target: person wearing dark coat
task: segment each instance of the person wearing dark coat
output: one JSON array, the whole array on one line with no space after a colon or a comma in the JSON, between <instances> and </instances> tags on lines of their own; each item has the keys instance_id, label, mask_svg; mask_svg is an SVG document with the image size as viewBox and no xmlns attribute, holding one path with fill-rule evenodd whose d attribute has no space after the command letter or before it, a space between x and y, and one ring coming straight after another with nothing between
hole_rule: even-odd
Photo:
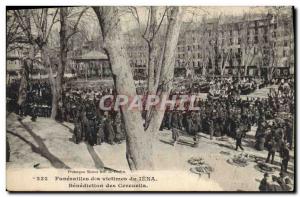
<instances>
[{"instance_id":1,"label":"person wearing dark coat","mask_svg":"<svg viewBox=\"0 0 300 197\"><path fill-rule=\"evenodd\" d=\"M90 129L88 135L89 133L88 137L88 141L91 146L95 145L96 144L97 136L98 126L97 122L95 118L91 119L89 119L89 127Z\"/></svg>"},{"instance_id":2,"label":"person wearing dark coat","mask_svg":"<svg viewBox=\"0 0 300 197\"><path fill-rule=\"evenodd\" d=\"M195 116L194 118L193 116L192 122L191 135L192 133L194 144L193 143L194 147L197 147L198 145L198 137L197 135L199 127L198 123Z\"/></svg>"},{"instance_id":3,"label":"person wearing dark coat","mask_svg":"<svg viewBox=\"0 0 300 197\"><path fill-rule=\"evenodd\" d=\"M31 119L34 123L36 121L37 117L37 108L35 103L32 108L31 115Z\"/></svg>"},{"instance_id":4,"label":"person wearing dark coat","mask_svg":"<svg viewBox=\"0 0 300 197\"><path fill-rule=\"evenodd\" d=\"M281 167L281 172L287 172L288 167L288 163L290 159L289 150L286 144L284 144L281 151L282 160Z\"/></svg>"},{"instance_id":5,"label":"person wearing dark coat","mask_svg":"<svg viewBox=\"0 0 300 197\"><path fill-rule=\"evenodd\" d=\"M242 130L239 129L241 128L237 128L236 133L236 146L235 150L237 151L239 147L241 150L244 150L242 146L242 139L244 136L244 134Z\"/></svg>"},{"instance_id":6,"label":"person wearing dark coat","mask_svg":"<svg viewBox=\"0 0 300 197\"><path fill-rule=\"evenodd\" d=\"M166 126L168 130L169 128L169 131L172 127L172 115L174 115L170 112L168 114L167 112L166 122Z\"/></svg>"},{"instance_id":7,"label":"person wearing dark coat","mask_svg":"<svg viewBox=\"0 0 300 197\"><path fill-rule=\"evenodd\" d=\"M80 117L76 118L75 122L73 123L75 124L74 131L75 143L77 144L81 142L82 138L82 127L81 127L82 125L79 118Z\"/></svg>"},{"instance_id":8,"label":"person wearing dark coat","mask_svg":"<svg viewBox=\"0 0 300 197\"><path fill-rule=\"evenodd\" d=\"M121 143L121 142L123 138L123 134L121 130L121 118L120 114L118 114L115 119L114 123L115 133L115 142L117 143Z\"/></svg>"},{"instance_id":9,"label":"person wearing dark coat","mask_svg":"<svg viewBox=\"0 0 300 197\"><path fill-rule=\"evenodd\" d=\"M109 117L107 117L104 121L104 129L105 127L104 131L107 143L111 144L112 145L114 144L114 140L115 136L112 123Z\"/></svg>"},{"instance_id":10,"label":"person wearing dark coat","mask_svg":"<svg viewBox=\"0 0 300 197\"><path fill-rule=\"evenodd\" d=\"M202 130L202 118L200 112L197 112L196 114L196 118L197 132L203 131Z\"/></svg>"},{"instance_id":11,"label":"person wearing dark coat","mask_svg":"<svg viewBox=\"0 0 300 197\"><path fill-rule=\"evenodd\" d=\"M82 134L81 132L82 136L81 138L84 142L85 141L88 139L88 133L90 129L89 127L89 123L87 117L86 118L86 113L85 108L82 108L82 111L80 113L80 118L81 122Z\"/></svg>"},{"instance_id":12,"label":"person wearing dark coat","mask_svg":"<svg viewBox=\"0 0 300 197\"><path fill-rule=\"evenodd\" d=\"M178 112L174 111L171 117L171 124L172 130L171 128L172 134L173 146L175 146L179 138L179 132L180 126L178 118Z\"/></svg>"},{"instance_id":13,"label":"person wearing dark coat","mask_svg":"<svg viewBox=\"0 0 300 197\"><path fill-rule=\"evenodd\" d=\"M271 160L271 164L273 164L274 160L275 153L277 149L277 146L274 136L272 136L268 144L268 155L266 161L266 163L268 163L270 159L270 157L272 157Z\"/></svg>"},{"instance_id":14,"label":"person wearing dark coat","mask_svg":"<svg viewBox=\"0 0 300 197\"><path fill-rule=\"evenodd\" d=\"M192 134L192 130L193 124L190 114L188 117L187 115L186 122L186 131L188 134Z\"/></svg>"},{"instance_id":15,"label":"person wearing dark coat","mask_svg":"<svg viewBox=\"0 0 300 197\"><path fill-rule=\"evenodd\" d=\"M208 128L210 136L210 140L212 140L213 139L215 126L214 123L217 121L214 121L214 116L211 117L213 118L207 121L208 125Z\"/></svg>"},{"instance_id":16,"label":"person wearing dark coat","mask_svg":"<svg viewBox=\"0 0 300 197\"><path fill-rule=\"evenodd\" d=\"M103 143L105 139L104 128L103 128L104 126L102 122L100 120L99 122L97 134L97 139L96 141L97 145L101 145L101 143Z\"/></svg>"}]
</instances>

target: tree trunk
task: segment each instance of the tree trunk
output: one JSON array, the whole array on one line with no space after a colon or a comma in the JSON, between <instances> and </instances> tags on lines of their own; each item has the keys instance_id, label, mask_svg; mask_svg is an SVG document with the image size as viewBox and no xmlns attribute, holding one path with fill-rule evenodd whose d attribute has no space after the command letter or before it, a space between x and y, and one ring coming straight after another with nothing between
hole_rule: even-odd
<instances>
[{"instance_id":1,"label":"tree trunk","mask_svg":"<svg viewBox=\"0 0 300 197\"><path fill-rule=\"evenodd\" d=\"M28 66L26 60L23 60L23 64L22 75L19 88L18 100L17 102L20 107L26 100L27 92L27 91L29 76L28 70Z\"/></svg>"},{"instance_id":2,"label":"tree trunk","mask_svg":"<svg viewBox=\"0 0 300 197\"><path fill-rule=\"evenodd\" d=\"M32 49L30 52L29 56L30 62L24 59L22 62L23 63L22 76L20 83L19 90L18 99L17 103L20 107L22 104L26 99L27 93L27 89L30 78L29 80L29 66L32 66L34 57L35 55L35 50L33 46ZM28 65L28 63L30 64L32 65Z\"/></svg>"},{"instance_id":3,"label":"tree trunk","mask_svg":"<svg viewBox=\"0 0 300 197\"><path fill-rule=\"evenodd\" d=\"M67 35L67 8L60 8L60 33L59 31L60 37L60 61L58 65L56 77L54 79L53 72L51 65L49 65L49 78L51 87L52 95L52 102L51 119L55 119L57 115L59 107L59 102L62 101L62 93L63 81L65 66L67 63L67 44L68 40Z\"/></svg>"},{"instance_id":4,"label":"tree trunk","mask_svg":"<svg viewBox=\"0 0 300 197\"><path fill-rule=\"evenodd\" d=\"M147 90L148 88L147 94L149 95L153 95L156 93L157 87L155 84L156 82L155 73L155 69L158 66L154 64L159 64L159 61L154 61L157 59L159 45L156 42L156 36L155 34L157 23L156 15L157 11L157 7L151 6L150 9L150 26L148 32L149 36L152 36L148 39L146 39L148 46L148 82L147 86L148 84ZM150 120L151 110L148 110L146 114L145 120L145 124L147 128Z\"/></svg>"},{"instance_id":5,"label":"tree trunk","mask_svg":"<svg viewBox=\"0 0 300 197\"><path fill-rule=\"evenodd\" d=\"M129 63L119 20L119 13L117 7L94 7L94 10L98 18L101 29L104 42L104 49L109 58L111 68L113 75L115 88L118 95L125 95L132 98L136 95L136 91L132 73ZM126 106L121 108L122 116L125 123L126 139L126 157L131 170L149 170L154 169L153 161L152 144L153 137L151 133L145 132L142 123L143 122L140 111L129 111Z\"/></svg>"},{"instance_id":6,"label":"tree trunk","mask_svg":"<svg viewBox=\"0 0 300 197\"><path fill-rule=\"evenodd\" d=\"M172 82L174 74L175 58L176 52L176 48L178 40L181 25L182 9L181 7L174 7L171 9L171 13L166 33L164 51L161 71L160 75L159 86L157 91L157 95L159 95L161 100L164 96L168 97L173 85ZM149 127L148 127L147 131L155 133L159 130L164 114L165 108L162 110L153 108L153 115L150 121Z\"/></svg>"},{"instance_id":7,"label":"tree trunk","mask_svg":"<svg viewBox=\"0 0 300 197\"><path fill-rule=\"evenodd\" d=\"M58 91L57 90L56 81L53 75L53 73L51 65L49 65L48 70L48 75L51 88L52 96L52 102L51 115L51 119L55 120L57 115L58 109L58 100L59 102L57 94Z\"/></svg>"},{"instance_id":8,"label":"tree trunk","mask_svg":"<svg viewBox=\"0 0 300 197\"><path fill-rule=\"evenodd\" d=\"M155 37L155 31L157 24L156 15L157 11L157 7L151 6L150 9L150 23L149 32L150 40L147 41L148 45L148 87L148 93L150 94L154 93L154 88L155 78L154 74L155 70L155 62L157 50L158 47L155 42L156 42Z\"/></svg>"},{"instance_id":9,"label":"tree trunk","mask_svg":"<svg viewBox=\"0 0 300 197\"><path fill-rule=\"evenodd\" d=\"M57 109L58 105L55 103L59 103L58 102L56 94L56 83L55 79L53 75L52 67L49 55L47 46L44 45L44 46L40 48L41 54L41 58L44 66L48 71L48 76L51 89L52 97L52 101L51 118L54 119L55 119L57 114Z\"/></svg>"}]
</instances>

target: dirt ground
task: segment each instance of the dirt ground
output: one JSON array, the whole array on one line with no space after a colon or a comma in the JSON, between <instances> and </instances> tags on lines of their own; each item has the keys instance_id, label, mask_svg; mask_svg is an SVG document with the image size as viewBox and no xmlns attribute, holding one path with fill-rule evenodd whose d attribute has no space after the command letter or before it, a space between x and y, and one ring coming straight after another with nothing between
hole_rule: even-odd
<instances>
[{"instance_id":1,"label":"dirt ground","mask_svg":"<svg viewBox=\"0 0 300 197\"><path fill-rule=\"evenodd\" d=\"M106 167L117 170L129 170L125 155L125 142L120 144L110 145L105 143L93 147L85 143L75 144L72 139L73 135L72 133L73 125L69 123L65 123L61 124L46 118L38 118L36 122L32 122L29 117L19 122L15 114L9 114L7 121L7 136L10 144L11 152L11 161L7 163L7 168L33 168L37 164L40 169L57 167L64 165L73 168L81 168L100 169ZM259 181L263 178L263 173L255 169L255 162L250 162L248 166L244 167L239 167L228 163L227 160L241 151L234 151L235 145L234 140L229 138L226 142L218 139L209 140L209 136L200 133L199 147L191 147L192 137L181 135L179 143L175 146L171 146L171 131L165 130L157 134L154 147L156 170L183 171L190 174L192 165L187 162L191 157L202 157L206 163L214 169L209 178L207 174L200 177L204 181L213 182L219 185L223 190L234 191L258 191ZM254 140L253 136L256 128L253 126L251 131L243 142L245 148L244 152L250 154L265 158L267 155L267 151L256 151L253 147ZM274 175L278 175L281 161L278 153L275 158L275 165L278 169ZM293 172L293 167L294 158L289 162L289 171ZM219 153L223 150L226 154ZM199 177L196 173L194 177ZM293 158L293 151L291 154ZM46 156L41 155L46 154Z\"/></svg>"}]
</instances>

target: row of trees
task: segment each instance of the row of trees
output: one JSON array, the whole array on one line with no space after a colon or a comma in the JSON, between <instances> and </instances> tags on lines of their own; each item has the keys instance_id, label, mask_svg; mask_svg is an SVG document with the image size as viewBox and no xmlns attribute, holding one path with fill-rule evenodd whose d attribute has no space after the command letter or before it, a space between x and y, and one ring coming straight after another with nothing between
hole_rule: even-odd
<instances>
[{"instance_id":1,"label":"row of trees","mask_svg":"<svg viewBox=\"0 0 300 197\"><path fill-rule=\"evenodd\" d=\"M26 98L26 94L30 70L29 66L33 67L34 61L44 66L47 70L52 92L52 107L51 118L55 119L58 108L58 104L62 97L62 91L64 71L67 64L67 59L70 41L69 40L79 31L78 28L81 18L88 8L72 8L63 7L59 8L28 9L18 10L12 10L8 11L7 26L7 46L8 50L14 50L18 48L24 48L26 43L29 52L23 56L23 69L20 87L19 90L19 95L18 104L21 105ZM60 29L59 34L60 42L59 49L60 47L59 62L56 68L54 66L53 58L50 47L51 41L50 40L54 27ZM54 77L53 70L56 69L56 77ZM40 58L36 57L40 53Z\"/></svg>"}]
</instances>

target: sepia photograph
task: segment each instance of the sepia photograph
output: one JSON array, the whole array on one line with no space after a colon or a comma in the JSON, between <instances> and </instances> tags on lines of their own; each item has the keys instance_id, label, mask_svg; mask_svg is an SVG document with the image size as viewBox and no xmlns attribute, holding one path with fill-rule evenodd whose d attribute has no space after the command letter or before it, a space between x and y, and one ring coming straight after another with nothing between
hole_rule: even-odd
<instances>
[{"instance_id":1,"label":"sepia photograph","mask_svg":"<svg viewBox=\"0 0 300 197\"><path fill-rule=\"evenodd\" d=\"M6 189L10 192L64 191L71 192L81 191L90 192L176 192L259 192L263 193L286 192L295 192L296 172L296 121L295 24L296 12L293 6L166 6L10 6L6 6L6 117Z\"/></svg>"}]
</instances>

